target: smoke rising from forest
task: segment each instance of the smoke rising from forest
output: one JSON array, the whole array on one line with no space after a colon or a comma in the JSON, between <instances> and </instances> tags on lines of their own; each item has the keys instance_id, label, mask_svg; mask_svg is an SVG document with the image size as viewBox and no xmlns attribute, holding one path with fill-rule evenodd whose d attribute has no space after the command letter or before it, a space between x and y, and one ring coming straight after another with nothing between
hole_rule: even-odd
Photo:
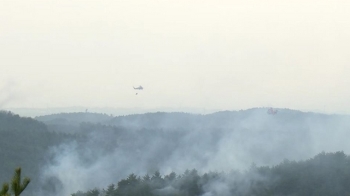
<instances>
[{"instance_id":1,"label":"smoke rising from forest","mask_svg":"<svg viewBox=\"0 0 350 196\"><path fill-rule=\"evenodd\" d=\"M4 108L5 107L11 102L19 99L18 92L16 92L17 83L16 83L12 81L7 81L4 85L0 86L0 109Z\"/></svg>"},{"instance_id":2,"label":"smoke rising from forest","mask_svg":"<svg viewBox=\"0 0 350 196\"><path fill-rule=\"evenodd\" d=\"M196 115L177 113L159 113L118 117L104 123L115 126L93 126L85 130L86 136L79 141L72 141L51 149L51 156L54 156L54 161L46 166L42 174L43 182L55 178L57 195L68 195L79 190L86 190L96 187L102 188L109 184L114 183L132 173L139 175L152 174L156 171L166 174L172 172L181 173L188 169L196 169L201 173L212 171L229 172L234 170L245 171L254 163L259 166L278 164L286 159L293 160L307 159L323 151L330 152L339 151L350 152L350 145L346 140L349 136L350 121L348 116L328 115L301 112L290 110L280 110L277 115L268 115L265 109L253 109L237 112L220 112L208 115ZM224 192L225 188L225 181L231 181L226 178L223 183L219 181L210 183L207 187L209 196L210 190L219 189Z\"/></svg>"}]
</instances>

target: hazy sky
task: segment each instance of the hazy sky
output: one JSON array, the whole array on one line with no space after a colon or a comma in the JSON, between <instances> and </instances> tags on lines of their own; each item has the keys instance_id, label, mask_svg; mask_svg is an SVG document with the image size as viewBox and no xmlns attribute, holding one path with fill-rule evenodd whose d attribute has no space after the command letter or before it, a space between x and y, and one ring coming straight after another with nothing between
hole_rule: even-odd
<instances>
[{"instance_id":1,"label":"hazy sky","mask_svg":"<svg viewBox=\"0 0 350 196\"><path fill-rule=\"evenodd\" d=\"M78 0L0 0L0 107L63 107L74 106L95 107L186 108L186 107L227 110L266 106L343 113L350 113L350 11L350 1L308 0L283 1L279 0L217 0L127 0L123 1L111 0L88 1ZM142 85L145 89L136 96L133 86Z\"/></svg>"}]
</instances>

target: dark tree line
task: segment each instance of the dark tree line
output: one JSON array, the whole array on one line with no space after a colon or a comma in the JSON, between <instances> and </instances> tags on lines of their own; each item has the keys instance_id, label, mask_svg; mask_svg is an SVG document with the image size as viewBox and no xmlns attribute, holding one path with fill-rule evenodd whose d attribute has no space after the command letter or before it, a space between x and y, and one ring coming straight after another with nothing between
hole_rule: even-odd
<instances>
[{"instance_id":1,"label":"dark tree line","mask_svg":"<svg viewBox=\"0 0 350 196\"><path fill-rule=\"evenodd\" d=\"M286 160L278 165L270 167L265 166L259 167L252 165L250 169L244 172L233 171L228 173L222 173L212 172L201 175L194 169L190 171L188 170L179 176L175 172L162 176L158 171L151 175L146 175L142 177L131 174L126 178L121 180L117 183L108 185L106 189L101 189L94 188L86 192L78 191L71 196L101 196L99 195L111 196L196 196L208 194L220 196L224 195L245 196L297 195L300 196L317 196L350 195L350 156L345 155L343 152L327 153L322 152L313 158L305 161L290 161Z\"/></svg>"},{"instance_id":2,"label":"dark tree line","mask_svg":"<svg viewBox=\"0 0 350 196\"><path fill-rule=\"evenodd\" d=\"M157 195L169 192L170 195L184 195L182 196L198 195L202 193L200 186L202 178L198 174L196 170L187 171L184 174L177 176L177 174L173 172L167 175L163 176L157 171L151 176L147 174L141 178L141 177L134 174L130 174L127 178L120 181L116 185L112 184L108 185L107 189L101 191L96 188L90 190L86 192L79 191L76 193L72 194L72 196L97 196L103 193L107 196L128 196L141 195L146 196ZM170 186L174 187L168 190L163 189Z\"/></svg>"}]
</instances>

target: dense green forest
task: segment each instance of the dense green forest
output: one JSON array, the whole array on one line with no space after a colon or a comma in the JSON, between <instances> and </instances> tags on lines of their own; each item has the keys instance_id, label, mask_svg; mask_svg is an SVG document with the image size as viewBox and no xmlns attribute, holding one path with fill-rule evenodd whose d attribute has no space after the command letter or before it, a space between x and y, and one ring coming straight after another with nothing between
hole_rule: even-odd
<instances>
[{"instance_id":1,"label":"dense green forest","mask_svg":"<svg viewBox=\"0 0 350 196\"><path fill-rule=\"evenodd\" d=\"M86 192L78 191L71 196L97 196L101 195L110 196L188 196L211 195L224 196L228 195L239 196L262 196L281 195L285 196L289 195L308 196L343 196L350 195L350 156L346 155L342 152L328 153L323 152L311 159L303 161L285 161L275 166L266 166L258 167L253 164L250 169L244 172L234 171L227 173L212 172L200 174L195 169L191 170L187 170L181 174L177 174L174 172L162 176L158 171L151 175L138 176L131 174L126 178L119 181L118 183L106 185L104 189L93 188Z\"/></svg>"}]
</instances>

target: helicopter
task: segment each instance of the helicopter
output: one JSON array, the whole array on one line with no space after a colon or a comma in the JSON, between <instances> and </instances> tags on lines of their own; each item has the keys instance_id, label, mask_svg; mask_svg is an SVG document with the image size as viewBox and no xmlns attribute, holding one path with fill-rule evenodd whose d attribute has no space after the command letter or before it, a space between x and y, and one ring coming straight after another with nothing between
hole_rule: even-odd
<instances>
[{"instance_id":1,"label":"helicopter","mask_svg":"<svg viewBox=\"0 0 350 196\"><path fill-rule=\"evenodd\" d=\"M143 88L140 84L140 86L135 88L133 85L134 90L143 90Z\"/></svg>"}]
</instances>

